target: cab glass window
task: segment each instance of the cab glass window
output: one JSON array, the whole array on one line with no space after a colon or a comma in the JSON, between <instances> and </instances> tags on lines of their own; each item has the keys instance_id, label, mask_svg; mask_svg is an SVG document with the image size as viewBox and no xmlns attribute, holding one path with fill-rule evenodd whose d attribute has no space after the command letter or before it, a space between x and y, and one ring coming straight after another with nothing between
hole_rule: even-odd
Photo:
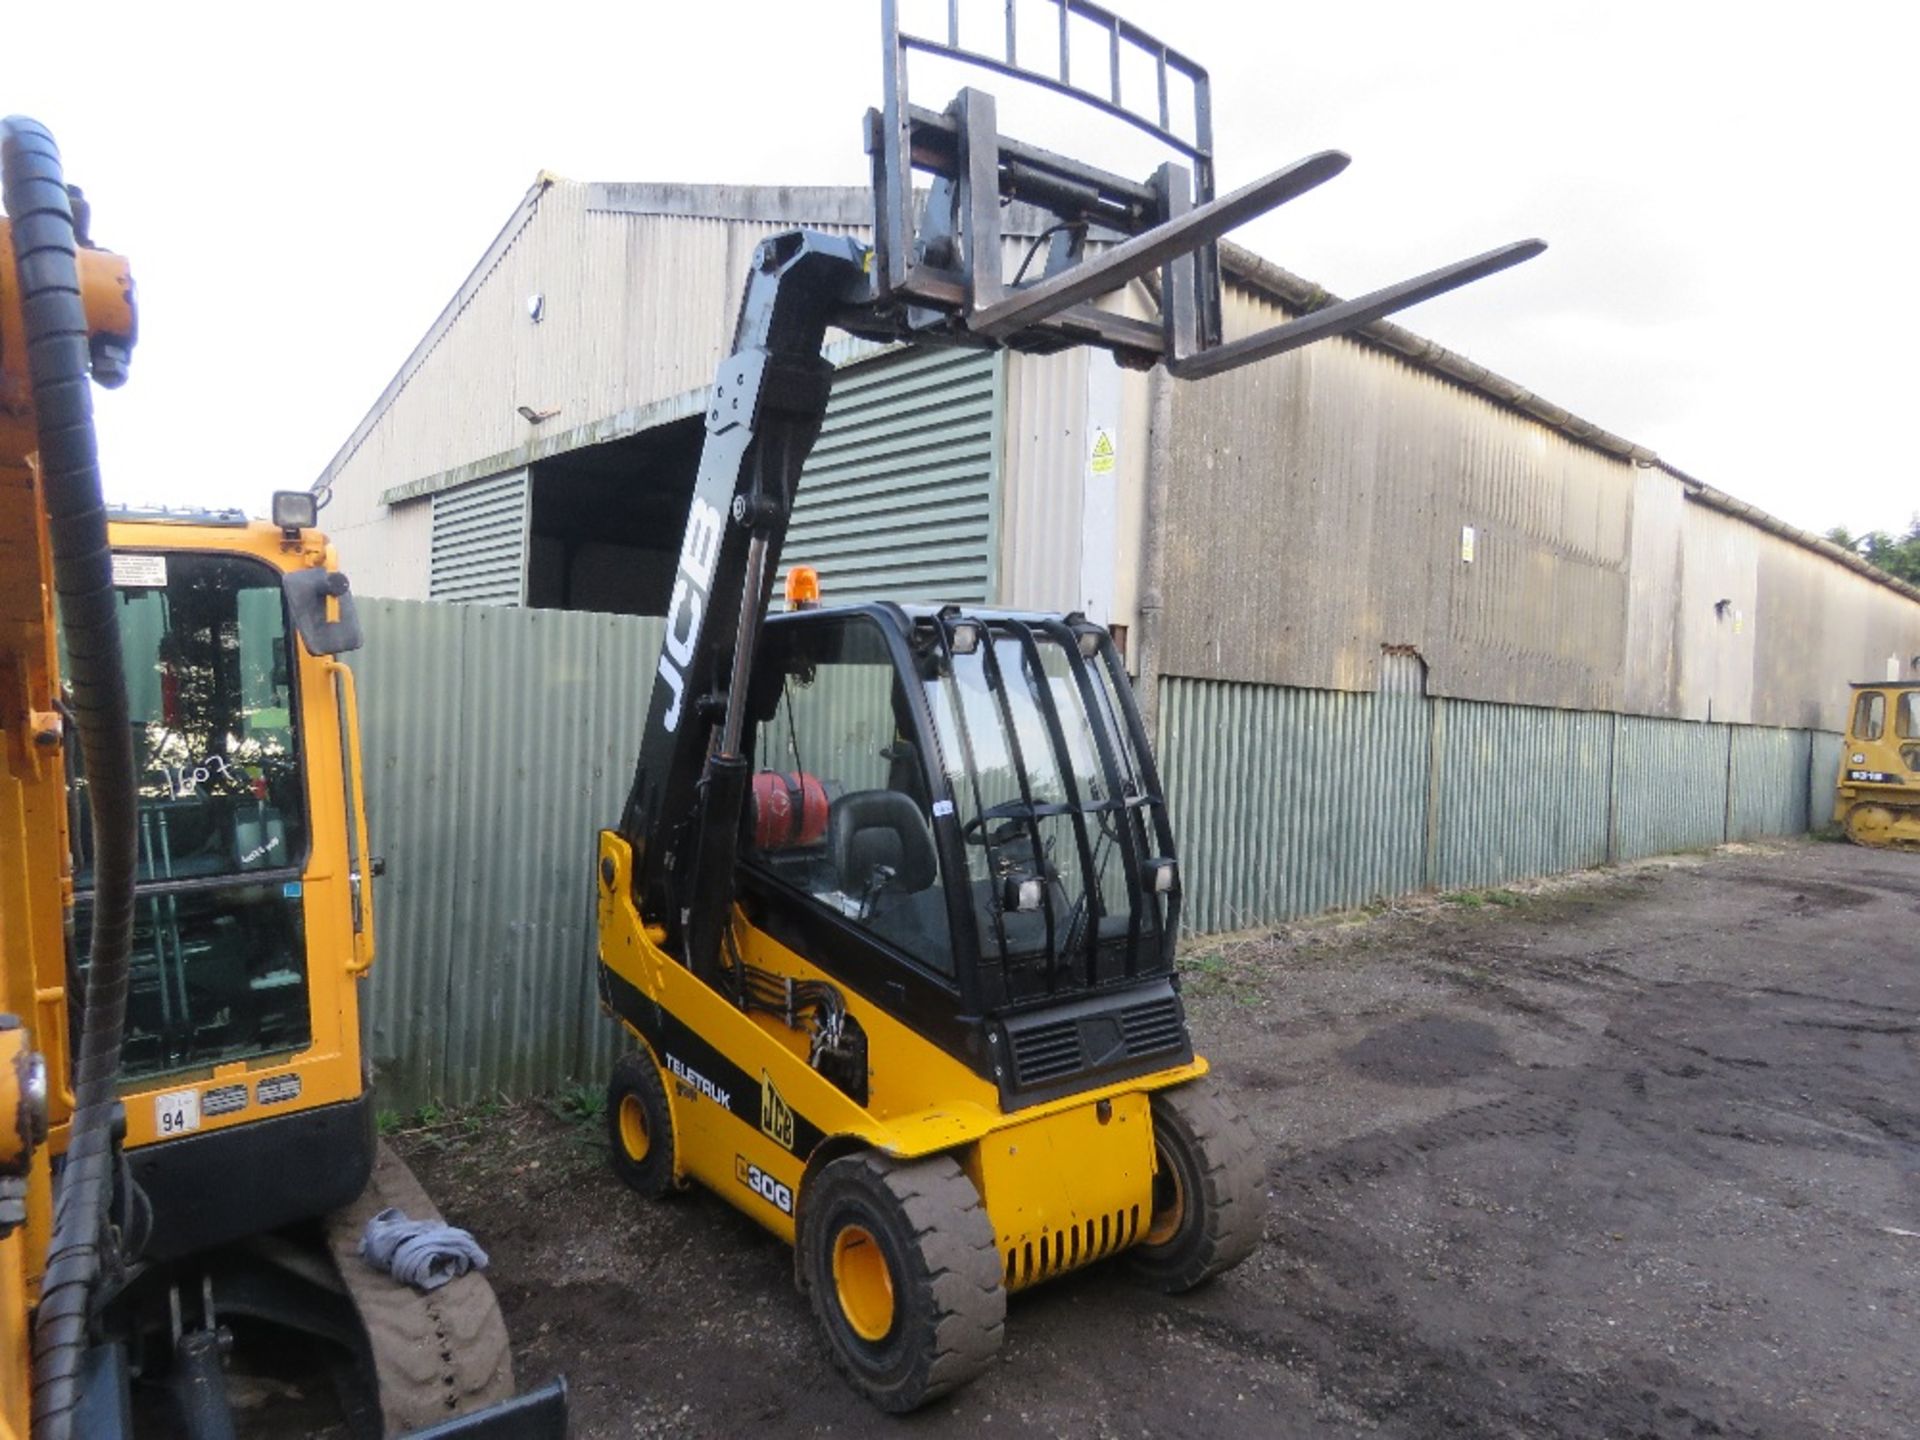
<instances>
[{"instance_id":1,"label":"cab glass window","mask_svg":"<svg viewBox=\"0 0 1920 1440\"><path fill-rule=\"evenodd\" d=\"M768 631L765 674L779 676L777 698L756 728L748 860L941 975L955 973L945 894L932 830L929 788L902 686L883 635L873 620L854 619Z\"/></svg>"},{"instance_id":2,"label":"cab glass window","mask_svg":"<svg viewBox=\"0 0 1920 1440\"><path fill-rule=\"evenodd\" d=\"M1858 699L1854 717L1853 733L1855 738L1867 741L1879 740L1884 735L1886 698L1882 692L1870 691L1861 693Z\"/></svg>"},{"instance_id":3,"label":"cab glass window","mask_svg":"<svg viewBox=\"0 0 1920 1440\"><path fill-rule=\"evenodd\" d=\"M236 1059L296 1052L311 1043L301 867L308 846L293 649L277 570L239 554L176 553L139 556L116 591L139 791L133 945L121 1074L124 1081L209 1068ZM84 970L91 943L93 843L78 746L73 744L70 831L74 851L76 958Z\"/></svg>"},{"instance_id":4,"label":"cab glass window","mask_svg":"<svg viewBox=\"0 0 1920 1440\"><path fill-rule=\"evenodd\" d=\"M1920 692L1906 691L1900 695L1896 715L1896 733L1899 738L1905 740L1920 738Z\"/></svg>"}]
</instances>

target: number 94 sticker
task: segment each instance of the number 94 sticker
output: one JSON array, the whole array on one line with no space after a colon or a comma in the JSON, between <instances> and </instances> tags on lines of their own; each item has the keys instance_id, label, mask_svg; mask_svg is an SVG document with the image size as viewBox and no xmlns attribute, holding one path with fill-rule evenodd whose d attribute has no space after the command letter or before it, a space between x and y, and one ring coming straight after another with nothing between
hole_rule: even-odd
<instances>
[{"instance_id":1,"label":"number 94 sticker","mask_svg":"<svg viewBox=\"0 0 1920 1440\"><path fill-rule=\"evenodd\" d=\"M159 1094L155 1099L155 1128L158 1135L163 1138L199 1130L201 1126L200 1093L196 1088Z\"/></svg>"}]
</instances>

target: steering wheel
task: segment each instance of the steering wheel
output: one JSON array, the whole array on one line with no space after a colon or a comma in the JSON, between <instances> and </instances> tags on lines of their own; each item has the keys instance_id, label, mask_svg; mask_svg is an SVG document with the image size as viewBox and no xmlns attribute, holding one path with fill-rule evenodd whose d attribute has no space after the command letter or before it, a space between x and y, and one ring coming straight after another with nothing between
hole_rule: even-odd
<instances>
[{"instance_id":1,"label":"steering wheel","mask_svg":"<svg viewBox=\"0 0 1920 1440\"><path fill-rule=\"evenodd\" d=\"M1026 833L1027 827L1023 802L1011 801L989 808L967 820L961 829L961 838L966 845L1001 846ZM987 828L992 821L1005 820L1002 824L991 830ZM1017 818L1006 818L1011 815Z\"/></svg>"}]
</instances>

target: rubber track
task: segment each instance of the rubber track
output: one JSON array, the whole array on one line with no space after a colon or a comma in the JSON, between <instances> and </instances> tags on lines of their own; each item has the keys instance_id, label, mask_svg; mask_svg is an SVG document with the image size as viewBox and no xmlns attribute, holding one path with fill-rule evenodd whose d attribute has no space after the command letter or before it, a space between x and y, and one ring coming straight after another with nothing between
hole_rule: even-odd
<instances>
[{"instance_id":1,"label":"rubber track","mask_svg":"<svg viewBox=\"0 0 1920 1440\"><path fill-rule=\"evenodd\" d=\"M386 1435L400 1435L510 1398L514 1393L508 1333L494 1293L485 1276L475 1271L424 1295L372 1268L358 1254L358 1242L368 1219L383 1207L396 1206L413 1219L443 1218L408 1167L383 1140L378 1146L372 1177L360 1197L328 1218L328 1244L370 1343Z\"/></svg>"}]
</instances>

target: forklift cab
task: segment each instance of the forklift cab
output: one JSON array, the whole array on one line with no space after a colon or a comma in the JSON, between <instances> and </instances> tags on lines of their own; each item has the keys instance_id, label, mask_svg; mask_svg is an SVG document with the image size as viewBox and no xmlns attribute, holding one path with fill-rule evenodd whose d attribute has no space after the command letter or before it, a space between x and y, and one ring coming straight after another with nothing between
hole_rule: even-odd
<instances>
[{"instance_id":1,"label":"forklift cab","mask_svg":"<svg viewBox=\"0 0 1920 1440\"><path fill-rule=\"evenodd\" d=\"M1020 1047L1017 1034L1064 1005L1130 1012L1145 1000L1174 1023L1151 1026L1145 1013L1115 1030L1112 1054L1080 1057L1101 1066L1166 1065L1168 1050L1188 1048L1171 983L1180 889L1167 812L1126 676L1108 632L1080 618L878 604L775 616L766 623L751 706L754 777L744 826L741 881L750 919L988 1073L1001 1052L1029 1062L997 1076L1004 1090L1027 1091L1069 1078L1084 1084L1090 1067ZM996 1024L1010 1027L1004 1052Z\"/></svg>"}]
</instances>

